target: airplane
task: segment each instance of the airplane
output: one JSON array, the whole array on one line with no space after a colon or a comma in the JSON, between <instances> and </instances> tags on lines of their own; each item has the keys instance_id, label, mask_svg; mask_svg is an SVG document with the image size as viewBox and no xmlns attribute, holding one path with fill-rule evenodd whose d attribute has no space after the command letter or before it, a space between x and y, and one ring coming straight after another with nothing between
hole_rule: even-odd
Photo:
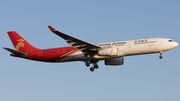
<instances>
[{"instance_id":1,"label":"airplane","mask_svg":"<svg viewBox=\"0 0 180 101\"><path fill-rule=\"evenodd\" d=\"M88 68L91 64L94 66L90 67L90 71L94 72L94 70L99 68L98 64L97 63L102 60L104 60L105 64L106 65L110 65L114 66L119 65L123 65L124 63L124 57L127 56L136 55L149 54L156 53L160 53L160 54L159 58L162 59L162 53L165 51L175 48L179 44L171 39L163 38L156 38L144 39L125 41L111 42L105 43L93 44L74 37L61 32L57 30L50 26L48 26L50 30L50 31L64 39L68 45L72 45L69 47L54 48L48 49L40 49L36 48L30 44L18 34L14 31L11 31L7 32L14 46L15 50L10 48L2 47L7 51L11 52L10 56L12 56L26 59L39 61L46 62L66 62L77 61L81 61L85 62L85 64Z\"/></svg>"}]
</instances>

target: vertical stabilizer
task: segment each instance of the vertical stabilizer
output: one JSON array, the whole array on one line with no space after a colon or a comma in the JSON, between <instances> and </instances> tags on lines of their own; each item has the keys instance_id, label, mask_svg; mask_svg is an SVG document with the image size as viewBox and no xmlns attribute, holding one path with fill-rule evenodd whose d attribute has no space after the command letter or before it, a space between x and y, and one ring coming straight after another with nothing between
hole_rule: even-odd
<instances>
[{"instance_id":1,"label":"vertical stabilizer","mask_svg":"<svg viewBox=\"0 0 180 101\"><path fill-rule=\"evenodd\" d=\"M14 46L16 51L21 51L21 52L30 50L34 50L38 49L36 48L31 45L25 40L17 33L14 31L9 31L11 32L7 32Z\"/></svg>"}]
</instances>

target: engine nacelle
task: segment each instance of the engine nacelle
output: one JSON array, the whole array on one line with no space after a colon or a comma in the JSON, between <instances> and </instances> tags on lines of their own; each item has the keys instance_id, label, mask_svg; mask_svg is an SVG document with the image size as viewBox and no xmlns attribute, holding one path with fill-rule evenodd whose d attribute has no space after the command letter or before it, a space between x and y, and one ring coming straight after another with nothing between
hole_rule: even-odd
<instances>
[{"instance_id":1,"label":"engine nacelle","mask_svg":"<svg viewBox=\"0 0 180 101\"><path fill-rule=\"evenodd\" d=\"M105 60L105 65L123 65L124 63L124 58L122 57L118 57L120 58L108 59L110 60Z\"/></svg>"},{"instance_id":2,"label":"engine nacelle","mask_svg":"<svg viewBox=\"0 0 180 101\"><path fill-rule=\"evenodd\" d=\"M98 53L99 56L118 56L118 52L117 48L106 48L108 49L99 50Z\"/></svg>"}]
</instances>

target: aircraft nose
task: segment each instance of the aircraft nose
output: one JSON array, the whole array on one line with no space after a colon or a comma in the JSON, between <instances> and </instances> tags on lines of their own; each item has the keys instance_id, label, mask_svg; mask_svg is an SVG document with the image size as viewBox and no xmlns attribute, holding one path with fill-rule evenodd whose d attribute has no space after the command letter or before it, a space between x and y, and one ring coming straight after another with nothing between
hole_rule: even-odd
<instances>
[{"instance_id":1,"label":"aircraft nose","mask_svg":"<svg viewBox=\"0 0 180 101\"><path fill-rule=\"evenodd\" d=\"M178 46L178 43L176 42L174 43L175 47Z\"/></svg>"}]
</instances>

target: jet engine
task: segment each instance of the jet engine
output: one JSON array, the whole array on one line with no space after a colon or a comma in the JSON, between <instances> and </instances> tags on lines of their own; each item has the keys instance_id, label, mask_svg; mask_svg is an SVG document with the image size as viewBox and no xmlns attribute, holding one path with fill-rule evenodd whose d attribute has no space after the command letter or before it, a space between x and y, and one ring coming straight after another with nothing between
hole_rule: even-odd
<instances>
[{"instance_id":1,"label":"jet engine","mask_svg":"<svg viewBox=\"0 0 180 101\"><path fill-rule=\"evenodd\" d=\"M123 65L124 63L124 58L122 57L118 57L120 58L108 59L110 60L105 60L105 65Z\"/></svg>"}]
</instances>

